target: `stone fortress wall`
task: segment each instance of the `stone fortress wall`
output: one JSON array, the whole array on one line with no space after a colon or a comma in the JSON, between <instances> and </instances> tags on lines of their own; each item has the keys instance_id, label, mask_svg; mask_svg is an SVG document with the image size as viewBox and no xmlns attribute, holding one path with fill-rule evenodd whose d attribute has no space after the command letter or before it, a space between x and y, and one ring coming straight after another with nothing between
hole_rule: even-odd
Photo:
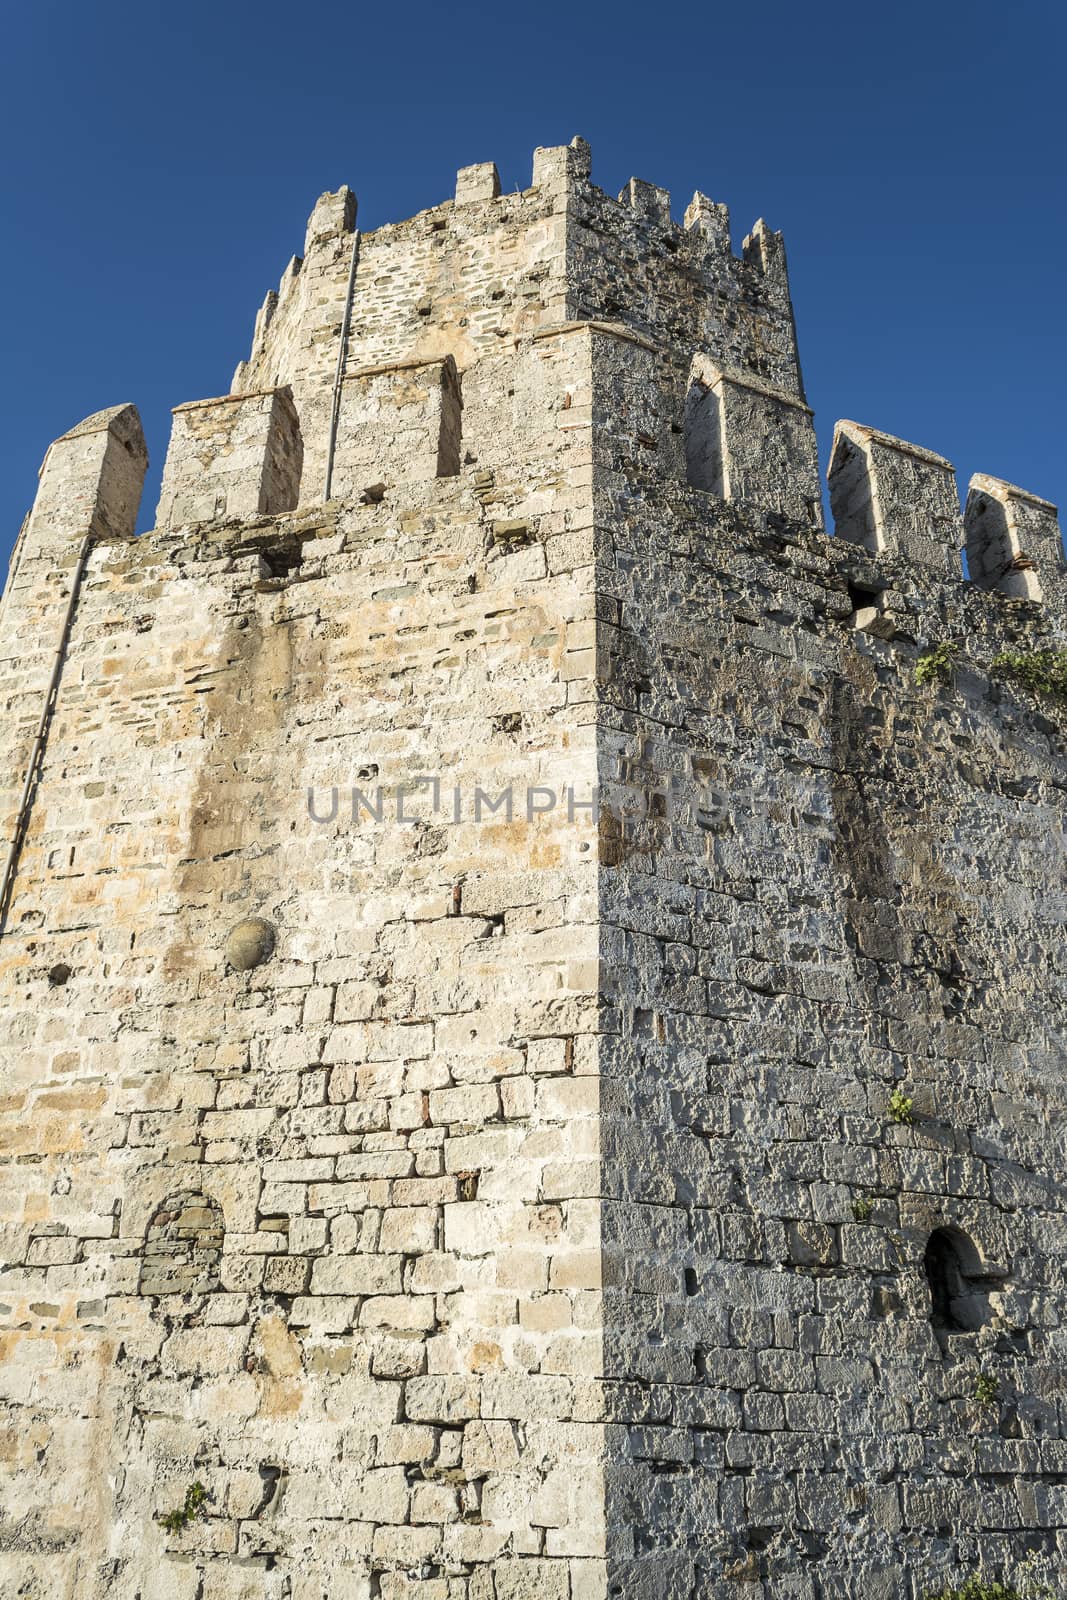
<instances>
[{"instance_id":1,"label":"stone fortress wall","mask_svg":"<svg viewBox=\"0 0 1067 1600\"><path fill-rule=\"evenodd\" d=\"M827 538L780 236L758 224L735 259L724 209L698 194L677 226L664 190L633 180L616 202L591 185L587 146L537 151L531 189L503 196L491 164L462 170L453 202L360 237L350 191L323 196L226 396L177 408L154 532L132 537L147 454L133 407L99 413L50 447L0 611L3 662L0 1172L0 1594L67 1600L663 1600L912 1600L978 1564L1013 1572L1030 1553L1051 1582L1066 1566L1064 713L993 666L999 652L1065 644L1067 583L1054 507L996 478L973 479L964 517L944 458L854 423L838 424L829 474L836 538ZM948 681L915 681L924 652L954 646ZM475 801L512 787L513 814Z\"/></svg>"}]
</instances>

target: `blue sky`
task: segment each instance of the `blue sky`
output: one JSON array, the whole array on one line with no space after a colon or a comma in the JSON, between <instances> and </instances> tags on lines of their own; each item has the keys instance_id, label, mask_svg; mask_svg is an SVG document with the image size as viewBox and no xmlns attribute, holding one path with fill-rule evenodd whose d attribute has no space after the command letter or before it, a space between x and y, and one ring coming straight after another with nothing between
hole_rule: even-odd
<instances>
[{"instance_id":1,"label":"blue sky","mask_svg":"<svg viewBox=\"0 0 1067 1600\"><path fill-rule=\"evenodd\" d=\"M677 217L697 187L731 206L735 247L758 215L785 231L805 376L825 459L836 417L872 424L949 455L963 477L986 470L1060 502L1067 500L1063 392L1066 370L1063 64L1067 27L1063 5L897 1L891 8L808 3L671 7L609 3L366 6L329 0L184 0L166 5L122 0L8 2L0 101L5 166L0 181L7 240L0 267L6 360L0 450L0 554L6 555L34 492L37 468L49 441L92 411L127 399L140 406L153 459L141 523L150 527L173 404L227 391L234 364L247 353L255 310L302 241L305 218L320 191L348 182L358 193L362 228L405 217L450 195L457 166L495 159L507 188L529 184L532 148L583 134L593 144L593 180L614 194L632 174L670 188Z\"/></svg>"}]
</instances>

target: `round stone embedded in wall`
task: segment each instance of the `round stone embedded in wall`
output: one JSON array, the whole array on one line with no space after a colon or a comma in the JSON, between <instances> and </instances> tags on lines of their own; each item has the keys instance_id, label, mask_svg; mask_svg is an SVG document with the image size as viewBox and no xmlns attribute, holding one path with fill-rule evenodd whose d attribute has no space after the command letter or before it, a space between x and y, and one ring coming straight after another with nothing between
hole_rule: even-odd
<instances>
[{"instance_id":1,"label":"round stone embedded in wall","mask_svg":"<svg viewBox=\"0 0 1067 1600\"><path fill-rule=\"evenodd\" d=\"M275 933L271 924L262 918L254 917L240 921L231 931L225 944L225 955L228 965L235 971L248 971L260 965L269 959L275 949Z\"/></svg>"}]
</instances>

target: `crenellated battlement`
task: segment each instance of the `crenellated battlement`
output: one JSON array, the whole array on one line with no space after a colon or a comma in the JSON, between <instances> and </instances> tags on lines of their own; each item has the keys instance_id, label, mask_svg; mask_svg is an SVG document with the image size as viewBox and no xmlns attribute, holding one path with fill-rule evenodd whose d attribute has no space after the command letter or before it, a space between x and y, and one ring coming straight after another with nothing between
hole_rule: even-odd
<instances>
[{"instance_id":1,"label":"crenellated battlement","mask_svg":"<svg viewBox=\"0 0 1067 1600\"><path fill-rule=\"evenodd\" d=\"M734 256L726 208L698 192L678 224L666 189L634 177L614 199L592 184L590 147L577 140L535 152L531 187L504 195L492 161L461 168L452 199L405 221L358 233L356 195L346 186L321 196L309 217L302 256L293 257L256 316L252 352L237 370L231 395L177 406L157 517L160 530L271 514L333 498L396 500L444 475L472 475L496 463L501 439L512 435L525 408L541 401L530 342L582 326L632 336L631 355L598 386L594 360L592 431L621 432L649 484L684 481L711 496L820 530L823 520L814 419L803 395L782 237L759 219ZM996 479L976 476L962 517L951 462L871 427L841 421L834 431L828 474L834 534L895 569L914 564L950 583L961 578L964 545L971 581L1064 614L1063 556L1054 506ZM550 426L537 448L551 455L556 434ZM548 405L570 405L574 384Z\"/></svg>"},{"instance_id":2,"label":"crenellated battlement","mask_svg":"<svg viewBox=\"0 0 1067 1600\"><path fill-rule=\"evenodd\" d=\"M697 192L679 224L672 219L670 191L634 177L615 200L592 183L590 147L579 140L535 153L531 188L501 195L498 171L491 161L460 170L455 198L412 219L354 238L355 202L347 189L322 197L309 223L307 249L320 280L312 301L320 309L329 283L335 338L344 314L337 303L352 247L359 255L344 362L345 372L376 364L397 367L453 357L460 387L467 372L538 330L575 321L617 324L653 341L659 357L650 381L660 391L648 414L652 433L669 419L670 433L659 447L659 467L699 487L820 527L822 518L812 415L804 408L783 238L759 219L734 257L727 208ZM951 465L936 454L856 423L840 423L835 430L828 477L836 534L888 559L917 562L950 578L960 575L965 538ZM239 368L235 388L263 377L295 384L309 466L300 497L314 501L327 422L324 396L335 351L310 316L309 296L296 296L293 265L259 315L251 363ZM1038 600L1038 579L1021 577L1027 557L1004 531L991 562L1016 563L1003 591ZM465 418L464 453L476 462L485 447L473 408ZM1058 535L1047 545L1045 593L1057 594ZM970 572L974 580L996 587L976 545ZM487 428L499 431L501 418L485 415ZM390 475L384 455L377 478Z\"/></svg>"},{"instance_id":3,"label":"crenellated battlement","mask_svg":"<svg viewBox=\"0 0 1067 1600\"><path fill-rule=\"evenodd\" d=\"M270 290L256 319L251 355L234 373L234 390L290 385L300 415L311 485L323 482L330 412L322 397L333 382L338 341L349 305L344 369L452 355L461 374L508 338L571 319L618 321L663 342L665 357L685 367L698 350L802 395L782 238L758 221L737 258L731 252L727 209L697 193L680 224L671 220L669 191L634 178L615 200L591 183L589 148L579 139L571 145L535 151L532 184L528 190L502 195L496 166L490 161L460 170L453 199L407 220L357 235L355 198L347 188L320 197L309 222L303 257L292 260L275 292ZM354 250L359 256L350 302L346 293Z\"/></svg>"}]
</instances>

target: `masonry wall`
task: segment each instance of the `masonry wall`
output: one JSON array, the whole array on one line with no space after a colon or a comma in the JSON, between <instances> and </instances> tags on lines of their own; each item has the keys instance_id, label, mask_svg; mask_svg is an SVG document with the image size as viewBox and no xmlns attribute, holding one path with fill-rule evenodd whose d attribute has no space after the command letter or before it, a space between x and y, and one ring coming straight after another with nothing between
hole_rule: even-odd
<instances>
[{"instance_id":1,"label":"masonry wall","mask_svg":"<svg viewBox=\"0 0 1067 1600\"><path fill-rule=\"evenodd\" d=\"M1032 1554L1058 1591L1065 1565L1064 1262L1064 789L1064 719L990 669L996 653L1063 643L1063 615L974 589L909 559L876 559L616 461L596 476L601 673L603 1035L600 1059L610 1591L630 1596L921 1597L982 1568L1012 1574ZM937 1335L923 1256L937 1228L964 1235L976 1251L984 1326ZM635 409L646 390L627 363L606 357L594 388L606 410ZM916 685L919 654L945 640L960 641L960 665L947 684ZM892 1119L894 1089L914 1100L911 1126Z\"/></svg>"},{"instance_id":2,"label":"masonry wall","mask_svg":"<svg viewBox=\"0 0 1067 1600\"><path fill-rule=\"evenodd\" d=\"M526 825L526 785L574 786L585 803L596 779L588 430L568 426L589 403L589 339L581 332L530 347L509 467L429 481L382 502L98 546L87 573L0 960L5 1007L3 1370L6 1430L0 1589L35 1596L418 1596L503 1594L588 1592L602 1553L602 1431L592 1383L600 1364L596 1063L596 829L559 811ZM277 948L264 966L234 971L233 928L257 917L272 924ZM479 786L492 799L514 781L517 815L471 814ZM162 1523L199 1483L210 1499L188 1529ZM443 796L409 794L397 824L397 787L422 773L439 776ZM351 821L351 786L384 805L383 821ZM510 386L484 368L475 404ZM453 785L462 789L463 822L451 824Z\"/></svg>"}]
</instances>

